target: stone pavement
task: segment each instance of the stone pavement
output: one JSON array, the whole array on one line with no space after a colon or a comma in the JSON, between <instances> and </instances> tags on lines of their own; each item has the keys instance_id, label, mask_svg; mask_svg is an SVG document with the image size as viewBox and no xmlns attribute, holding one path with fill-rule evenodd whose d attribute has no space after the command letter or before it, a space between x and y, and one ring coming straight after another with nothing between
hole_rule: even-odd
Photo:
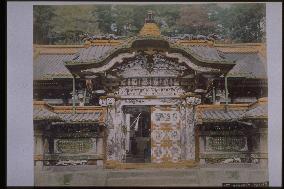
<instances>
[{"instance_id":1,"label":"stone pavement","mask_svg":"<svg viewBox=\"0 0 284 189\"><path fill-rule=\"evenodd\" d=\"M268 181L268 170L266 169L255 166L222 166L224 167L212 166L201 167L182 169L146 169L116 170L98 169L92 166L80 167L73 166L75 167L56 167L42 171L38 171L35 175L35 185L38 186L222 186L222 183L259 183Z\"/></svg>"}]
</instances>

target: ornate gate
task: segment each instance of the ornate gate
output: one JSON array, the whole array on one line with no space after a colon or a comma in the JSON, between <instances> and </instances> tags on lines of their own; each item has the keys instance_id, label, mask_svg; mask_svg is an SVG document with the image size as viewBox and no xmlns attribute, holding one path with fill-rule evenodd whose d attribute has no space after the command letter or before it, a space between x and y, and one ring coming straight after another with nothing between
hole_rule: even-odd
<instances>
[{"instance_id":1,"label":"ornate gate","mask_svg":"<svg viewBox=\"0 0 284 189\"><path fill-rule=\"evenodd\" d=\"M166 106L160 107L156 106L151 108L151 162L155 163L170 162L177 162L181 160L181 156L180 137L181 133L180 132L180 115L178 109L170 106Z\"/></svg>"}]
</instances>

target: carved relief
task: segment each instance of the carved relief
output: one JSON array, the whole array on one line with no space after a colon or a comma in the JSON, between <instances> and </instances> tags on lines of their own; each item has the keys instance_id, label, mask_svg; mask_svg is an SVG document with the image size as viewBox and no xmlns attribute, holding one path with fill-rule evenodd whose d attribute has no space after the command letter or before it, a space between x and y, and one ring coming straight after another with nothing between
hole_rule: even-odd
<instances>
[{"instance_id":1,"label":"carved relief","mask_svg":"<svg viewBox=\"0 0 284 189\"><path fill-rule=\"evenodd\" d=\"M150 86L148 85L155 86L179 86L180 84L180 82L178 78L166 77L145 77L141 78L139 74L138 76L137 76L130 78L125 78L121 79L120 84L122 86Z\"/></svg>"},{"instance_id":2,"label":"carved relief","mask_svg":"<svg viewBox=\"0 0 284 189\"><path fill-rule=\"evenodd\" d=\"M151 99L146 99L142 97L142 98L133 97L133 99L128 99L129 95L128 98L126 95L125 99L122 99L121 102L121 106L128 105L171 105L171 106L180 104L181 102L181 100L177 98L169 98Z\"/></svg>"},{"instance_id":3,"label":"carved relief","mask_svg":"<svg viewBox=\"0 0 284 189\"><path fill-rule=\"evenodd\" d=\"M152 149L153 153L151 154L152 158L152 162L157 163L166 162L168 161L173 162L178 162L181 158L180 135L181 135L180 130L180 119L179 112L174 108L168 108L168 110L163 110L155 107L152 113L151 130L152 128L151 137Z\"/></svg>"},{"instance_id":4,"label":"carved relief","mask_svg":"<svg viewBox=\"0 0 284 189\"><path fill-rule=\"evenodd\" d=\"M150 86L144 87L138 87L129 86L125 87L119 87L119 89L116 93L115 91L115 95L126 96L178 96L186 92L182 89L183 88L177 86L167 87L154 87Z\"/></svg>"},{"instance_id":5,"label":"carved relief","mask_svg":"<svg viewBox=\"0 0 284 189\"><path fill-rule=\"evenodd\" d=\"M119 75L125 78L136 77L159 77L163 76L173 77L182 76L187 69L188 69L185 65L177 64L166 57L160 54L149 55L145 54L138 54L134 59L129 61L125 64L120 65L114 68L118 70L118 75ZM145 79L143 82L144 82L145 85Z\"/></svg>"},{"instance_id":6,"label":"carved relief","mask_svg":"<svg viewBox=\"0 0 284 189\"><path fill-rule=\"evenodd\" d=\"M192 97L187 97L186 99L186 103L192 105L197 105L201 103L201 99L200 98Z\"/></svg>"},{"instance_id":7,"label":"carved relief","mask_svg":"<svg viewBox=\"0 0 284 189\"><path fill-rule=\"evenodd\" d=\"M95 153L96 151L96 139L94 138L80 138L76 139L72 138L73 139L56 139L54 140L55 148L55 153L69 153L74 154L91 152Z\"/></svg>"},{"instance_id":8,"label":"carved relief","mask_svg":"<svg viewBox=\"0 0 284 189\"><path fill-rule=\"evenodd\" d=\"M206 137L206 144L209 144L207 145L206 146L206 151L247 151L248 147L247 146L247 138L245 137L238 137L226 136L222 136L218 137L217 136L213 137Z\"/></svg>"},{"instance_id":9,"label":"carved relief","mask_svg":"<svg viewBox=\"0 0 284 189\"><path fill-rule=\"evenodd\" d=\"M170 123L174 124L175 123L179 120L178 117L179 117L177 113L178 112L155 112L157 113L153 113L154 118L155 122L155 123L164 122Z\"/></svg>"}]
</instances>

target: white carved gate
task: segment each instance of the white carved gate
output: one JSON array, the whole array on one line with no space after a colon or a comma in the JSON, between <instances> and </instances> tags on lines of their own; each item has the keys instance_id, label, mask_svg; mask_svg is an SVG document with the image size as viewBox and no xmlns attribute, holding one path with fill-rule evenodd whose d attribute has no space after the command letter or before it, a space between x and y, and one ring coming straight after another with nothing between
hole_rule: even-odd
<instances>
[{"instance_id":1,"label":"white carved gate","mask_svg":"<svg viewBox=\"0 0 284 189\"><path fill-rule=\"evenodd\" d=\"M153 163L170 162L177 162L181 160L181 156L180 137L181 133L180 132L180 116L179 112L177 108L173 108L170 106L156 107L152 107L151 112L151 160Z\"/></svg>"}]
</instances>

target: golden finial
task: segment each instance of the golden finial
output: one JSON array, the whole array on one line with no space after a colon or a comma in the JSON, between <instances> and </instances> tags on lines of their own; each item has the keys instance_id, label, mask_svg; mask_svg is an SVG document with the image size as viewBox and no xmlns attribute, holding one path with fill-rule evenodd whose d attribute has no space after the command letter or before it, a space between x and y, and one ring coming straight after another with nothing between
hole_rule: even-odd
<instances>
[{"instance_id":1,"label":"golden finial","mask_svg":"<svg viewBox=\"0 0 284 189\"><path fill-rule=\"evenodd\" d=\"M143 27L142 28L139 33L139 36L160 36L161 34L160 30L158 26L155 22L154 18L153 13L152 11L148 11L147 17L145 18L145 22Z\"/></svg>"}]
</instances>

